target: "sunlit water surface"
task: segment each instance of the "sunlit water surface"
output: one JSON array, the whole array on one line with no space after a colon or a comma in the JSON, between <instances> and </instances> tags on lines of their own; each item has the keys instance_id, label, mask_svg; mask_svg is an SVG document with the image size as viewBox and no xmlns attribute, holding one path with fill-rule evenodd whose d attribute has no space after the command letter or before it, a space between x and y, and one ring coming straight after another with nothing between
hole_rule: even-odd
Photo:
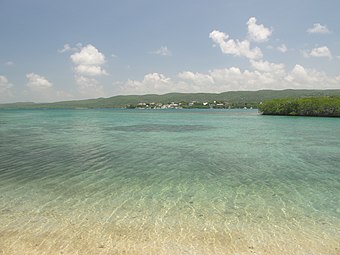
<instances>
[{"instance_id":1,"label":"sunlit water surface","mask_svg":"<svg viewBox=\"0 0 340 255\"><path fill-rule=\"evenodd\" d=\"M340 254L340 119L331 118L281 117L258 115L256 111L225 110L4 110L0 112L0 254L288 254L309 255L324 254L331 255Z\"/></svg>"}]
</instances>

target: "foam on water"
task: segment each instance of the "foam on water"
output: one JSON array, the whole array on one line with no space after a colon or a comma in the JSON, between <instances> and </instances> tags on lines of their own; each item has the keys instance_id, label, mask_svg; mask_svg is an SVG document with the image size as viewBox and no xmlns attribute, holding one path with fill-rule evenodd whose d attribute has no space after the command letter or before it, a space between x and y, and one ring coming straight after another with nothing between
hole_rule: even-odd
<instances>
[{"instance_id":1,"label":"foam on water","mask_svg":"<svg viewBox=\"0 0 340 255\"><path fill-rule=\"evenodd\" d=\"M159 111L125 110L28 110L22 111L0 111L0 254L277 254L340 254L340 119L261 116L254 111L198 110Z\"/></svg>"}]
</instances>

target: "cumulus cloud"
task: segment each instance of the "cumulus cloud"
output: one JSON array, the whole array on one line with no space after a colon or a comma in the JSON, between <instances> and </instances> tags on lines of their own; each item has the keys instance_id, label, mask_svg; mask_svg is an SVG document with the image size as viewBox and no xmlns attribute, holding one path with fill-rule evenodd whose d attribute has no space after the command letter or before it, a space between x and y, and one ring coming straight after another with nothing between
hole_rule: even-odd
<instances>
[{"instance_id":1,"label":"cumulus cloud","mask_svg":"<svg viewBox=\"0 0 340 255\"><path fill-rule=\"evenodd\" d=\"M102 66L105 62L105 56L100 52L94 46L90 44L80 49L82 50L73 54L70 57L72 61L75 65L75 72L80 75L93 76L94 76L106 75L107 73L103 68Z\"/></svg>"},{"instance_id":2,"label":"cumulus cloud","mask_svg":"<svg viewBox=\"0 0 340 255\"><path fill-rule=\"evenodd\" d=\"M213 78L217 87L218 92L226 91L249 90L257 90L263 88L267 88L273 83L274 79L274 75L270 73L261 72L257 70L253 71L245 70L243 71L238 68L233 67L231 68L221 69L212 71L210 74ZM223 84L223 86L220 85Z\"/></svg>"},{"instance_id":3,"label":"cumulus cloud","mask_svg":"<svg viewBox=\"0 0 340 255\"><path fill-rule=\"evenodd\" d=\"M266 72L270 73L273 72L284 72L285 68L284 64L280 63L281 64L271 63L267 61L258 61L250 60L251 65L254 69L262 72Z\"/></svg>"},{"instance_id":4,"label":"cumulus cloud","mask_svg":"<svg viewBox=\"0 0 340 255\"><path fill-rule=\"evenodd\" d=\"M0 75L0 88L9 88L13 85L11 85L6 77L2 75Z\"/></svg>"},{"instance_id":5,"label":"cumulus cloud","mask_svg":"<svg viewBox=\"0 0 340 255\"><path fill-rule=\"evenodd\" d=\"M76 65L74 69L76 73L83 75L92 76L106 75L107 74L105 70L103 70L100 66L92 65Z\"/></svg>"},{"instance_id":6,"label":"cumulus cloud","mask_svg":"<svg viewBox=\"0 0 340 255\"><path fill-rule=\"evenodd\" d=\"M312 25L314 26L308 29L307 30L308 33L313 34L328 34L332 32L326 27L328 26L324 25L321 25L320 23L316 23Z\"/></svg>"},{"instance_id":7,"label":"cumulus cloud","mask_svg":"<svg viewBox=\"0 0 340 255\"><path fill-rule=\"evenodd\" d=\"M75 65L97 65L99 66L104 64L105 62L105 57L102 53L98 51L99 50L92 45L90 44L86 46L82 48L81 48L80 52L74 53L72 56L71 54L71 59Z\"/></svg>"},{"instance_id":8,"label":"cumulus cloud","mask_svg":"<svg viewBox=\"0 0 340 255\"><path fill-rule=\"evenodd\" d=\"M309 73L303 66L296 64L291 72L290 75L287 76L286 79L291 82L291 81L296 80L294 81L306 82L310 82L314 80L316 78L314 77L309 75L310 71Z\"/></svg>"},{"instance_id":9,"label":"cumulus cloud","mask_svg":"<svg viewBox=\"0 0 340 255\"><path fill-rule=\"evenodd\" d=\"M166 77L162 74L156 73L150 73L145 75L142 81L134 80L128 80L128 81L120 87L124 94L138 94L159 93L163 93L160 91L164 91L171 92L176 90L176 88L177 87L173 86L173 83L170 78Z\"/></svg>"},{"instance_id":10,"label":"cumulus cloud","mask_svg":"<svg viewBox=\"0 0 340 255\"><path fill-rule=\"evenodd\" d=\"M161 46L160 48L156 50L151 52L153 54L164 56L171 56L172 54L170 50L169 50L167 46Z\"/></svg>"},{"instance_id":11,"label":"cumulus cloud","mask_svg":"<svg viewBox=\"0 0 340 255\"><path fill-rule=\"evenodd\" d=\"M287 52L288 50L287 46L285 44L281 44L281 45L277 47L277 50L283 53Z\"/></svg>"},{"instance_id":12,"label":"cumulus cloud","mask_svg":"<svg viewBox=\"0 0 340 255\"><path fill-rule=\"evenodd\" d=\"M191 79L190 84L188 80L186 82L189 88L188 91L195 89L195 92L222 92L227 91L250 90L257 90L261 86L265 86L266 83L268 83L266 76L261 77L261 73L257 71L249 71L247 70L243 71L237 67L230 67L232 68L217 69L210 71L206 74L195 73L195 78ZM203 76L205 80L206 79L213 81L207 85L207 83L199 82L199 78Z\"/></svg>"},{"instance_id":13,"label":"cumulus cloud","mask_svg":"<svg viewBox=\"0 0 340 255\"><path fill-rule=\"evenodd\" d=\"M100 52L97 48L90 44L83 47L80 45L78 52L74 53L70 57L74 65L75 79L79 91L82 96L89 97L100 97L104 96L104 91L103 87L95 77L99 77L107 74L106 70L102 68L106 61L104 54Z\"/></svg>"},{"instance_id":14,"label":"cumulus cloud","mask_svg":"<svg viewBox=\"0 0 340 255\"><path fill-rule=\"evenodd\" d=\"M47 89L52 87L52 83L50 82L44 77L34 73L25 74L28 81L26 85L31 89L36 90L42 90Z\"/></svg>"},{"instance_id":15,"label":"cumulus cloud","mask_svg":"<svg viewBox=\"0 0 340 255\"><path fill-rule=\"evenodd\" d=\"M320 47L312 49L309 54L312 57L328 57L330 60L332 57L332 55L329 49L327 48L329 47L324 46L322 47Z\"/></svg>"},{"instance_id":16,"label":"cumulus cloud","mask_svg":"<svg viewBox=\"0 0 340 255\"><path fill-rule=\"evenodd\" d=\"M250 41L258 42L263 42L267 41L272 33L271 29L267 28L262 24L256 24L257 21L255 17L251 17L247 22L248 30L248 39L243 40L243 41L231 39L228 34L226 34L217 30L212 31L209 36L213 41L217 45L219 46L221 50L224 54L228 54L236 56L242 56L251 59L258 59L263 57L261 49L257 47L251 48Z\"/></svg>"},{"instance_id":17,"label":"cumulus cloud","mask_svg":"<svg viewBox=\"0 0 340 255\"><path fill-rule=\"evenodd\" d=\"M258 61L250 60L253 70L242 70L238 67L234 67L212 70L206 73L202 73L187 71L178 73L175 77L167 77L162 74L156 73L146 74L142 80L129 80L120 86L120 92L124 94L138 94L153 93L160 94L172 92L216 92L248 90L273 89L282 89L286 88L299 89L317 89L338 88L340 85L340 76L336 77L331 77L322 72L311 69L307 69L300 65L295 65L293 69L289 71L286 70L284 64L278 63L273 63L266 61Z\"/></svg>"},{"instance_id":18,"label":"cumulus cloud","mask_svg":"<svg viewBox=\"0 0 340 255\"><path fill-rule=\"evenodd\" d=\"M25 90L22 94L23 98L29 98L29 100L33 100L35 102L47 102L64 100L73 98L73 96L69 93L65 91L56 89L50 81L46 78L40 75L33 73L28 73L27 75L26 73L27 82L26 86L30 89L29 90Z\"/></svg>"},{"instance_id":19,"label":"cumulus cloud","mask_svg":"<svg viewBox=\"0 0 340 255\"><path fill-rule=\"evenodd\" d=\"M99 84L99 82L95 79L90 77L80 76L76 76L75 78L78 86L78 89L81 95L89 98L98 97L103 97L105 94L103 90L103 86Z\"/></svg>"},{"instance_id":20,"label":"cumulus cloud","mask_svg":"<svg viewBox=\"0 0 340 255\"><path fill-rule=\"evenodd\" d=\"M258 24L256 23L257 21L255 17L251 17L248 21L247 23L248 27L248 35L250 39L251 40L257 42L263 42L267 41L272 33L272 30L268 28L267 28L262 24Z\"/></svg>"},{"instance_id":21,"label":"cumulus cloud","mask_svg":"<svg viewBox=\"0 0 340 255\"><path fill-rule=\"evenodd\" d=\"M336 77L329 77L323 72L321 72L316 70L304 68L303 66L296 64L292 70L287 76L285 79L290 84L294 86L292 87L313 88L320 88L320 84L322 84L323 88L335 88L339 86L340 84L340 80Z\"/></svg>"},{"instance_id":22,"label":"cumulus cloud","mask_svg":"<svg viewBox=\"0 0 340 255\"><path fill-rule=\"evenodd\" d=\"M213 84L214 82L213 77L212 79L211 75L199 73L197 71L196 73L188 71L184 71L186 72L182 72L178 73L177 77L184 81L189 81L200 86L203 86Z\"/></svg>"},{"instance_id":23,"label":"cumulus cloud","mask_svg":"<svg viewBox=\"0 0 340 255\"><path fill-rule=\"evenodd\" d=\"M236 56L242 56L251 59L258 59L262 57L263 55L261 49L257 47L253 48L250 48L250 42L247 40L241 41L237 40L229 39L229 35L226 34L222 32L215 30L209 34L209 36L213 41L215 43L219 46L221 50L224 54L228 54Z\"/></svg>"},{"instance_id":24,"label":"cumulus cloud","mask_svg":"<svg viewBox=\"0 0 340 255\"><path fill-rule=\"evenodd\" d=\"M11 97L13 96L12 93L11 89L13 85L11 84L5 76L1 75L0 76L0 99L6 101Z\"/></svg>"}]
</instances>

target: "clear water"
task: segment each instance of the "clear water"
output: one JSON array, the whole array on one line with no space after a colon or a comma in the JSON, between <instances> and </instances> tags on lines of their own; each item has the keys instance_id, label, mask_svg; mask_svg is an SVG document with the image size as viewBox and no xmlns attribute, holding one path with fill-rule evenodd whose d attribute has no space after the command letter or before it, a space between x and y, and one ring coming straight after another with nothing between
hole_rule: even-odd
<instances>
[{"instance_id":1,"label":"clear water","mask_svg":"<svg viewBox=\"0 0 340 255\"><path fill-rule=\"evenodd\" d=\"M0 254L304 254L340 254L340 119L332 118L279 117L258 115L256 111L224 110L4 110L0 112Z\"/></svg>"}]
</instances>

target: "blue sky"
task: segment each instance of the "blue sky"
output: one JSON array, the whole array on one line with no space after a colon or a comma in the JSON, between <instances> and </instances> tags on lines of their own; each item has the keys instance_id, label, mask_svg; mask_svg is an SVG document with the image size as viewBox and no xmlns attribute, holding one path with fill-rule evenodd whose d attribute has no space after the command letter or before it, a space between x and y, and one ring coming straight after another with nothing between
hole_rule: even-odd
<instances>
[{"instance_id":1,"label":"blue sky","mask_svg":"<svg viewBox=\"0 0 340 255\"><path fill-rule=\"evenodd\" d=\"M300 88L313 88L317 89L340 88L340 25L338 13L340 9L340 2L336 0L320 0L280 1L258 0L204 1L200 0L172 1L131 0L119 1L92 1L0 0L0 102L31 101L39 102L101 97L108 97L121 94L135 94L179 92L216 92L245 90Z\"/></svg>"}]
</instances>

